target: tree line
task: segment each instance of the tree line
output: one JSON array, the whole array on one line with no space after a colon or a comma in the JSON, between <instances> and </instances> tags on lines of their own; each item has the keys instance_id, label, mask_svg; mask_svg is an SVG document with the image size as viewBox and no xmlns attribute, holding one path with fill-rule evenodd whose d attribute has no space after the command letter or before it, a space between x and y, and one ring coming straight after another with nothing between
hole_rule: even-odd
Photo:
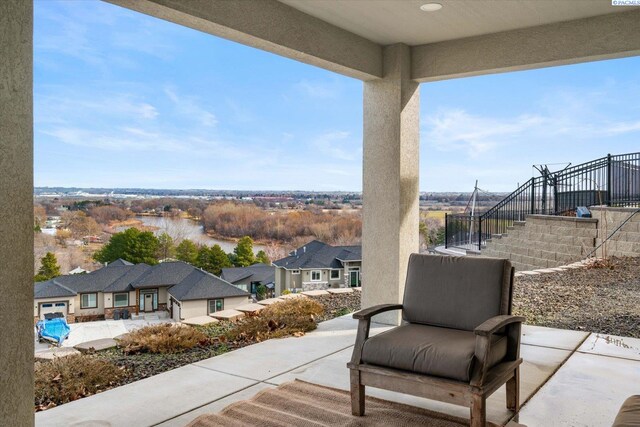
<instances>
[{"instance_id":1,"label":"tree line","mask_svg":"<svg viewBox=\"0 0 640 427\"><path fill-rule=\"evenodd\" d=\"M183 240L176 246L172 237L166 233L156 236L151 231L141 231L136 228L130 228L112 236L109 242L92 256L97 262L106 263L121 259L134 263L144 263L153 265L163 260L178 259L219 276L223 268L232 267L244 267L259 263L270 264L270 260L262 249L256 255L253 250L253 240L247 236L240 238L232 253L226 253L218 244L211 246L199 245L188 239Z\"/></svg>"}]
</instances>

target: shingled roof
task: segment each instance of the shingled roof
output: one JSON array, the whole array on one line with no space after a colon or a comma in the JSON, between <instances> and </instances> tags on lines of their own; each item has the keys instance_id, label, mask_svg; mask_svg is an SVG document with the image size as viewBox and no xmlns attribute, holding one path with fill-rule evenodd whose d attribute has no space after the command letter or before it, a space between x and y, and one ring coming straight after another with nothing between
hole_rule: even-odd
<instances>
[{"instance_id":1,"label":"shingled roof","mask_svg":"<svg viewBox=\"0 0 640 427\"><path fill-rule=\"evenodd\" d=\"M76 292L56 282L54 278L50 280L36 283L34 287L34 299L51 298L64 297L75 296Z\"/></svg>"},{"instance_id":2,"label":"shingled roof","mask_svg":"<svg viewBox=\"0 0 640 427\"><path fill-rule=\"evenodd\" d=\"M139 264L133 264L123 260L118 260L90 273L60 276L49 281L34 283L34 299L65 297L75 296L80 293L99 292L123 292L141 288L167 286L174 291L170 293L176 298L183 296L188 299L221 298L228 296L248 296L249 294L213 275L181 261L167 262L152 266L143 263ZM194 278L205 275L204 279L198 281Z\"/></svg>"},{"instance_id":3,"label":"shingled roof","mask_svg":"<svg viewBox=\"0 0 640 427\"><path fill-rule=\"evenodd\" d=\"M180 301L231 297L242 296L248 297L250 294L240 289L212 274L199 269L195 269L179 283L169 288L168 293L176 299Z\"/></svg>"},{"instance_id":4,"label":"shingled roof","mask_svg":"<svg viewBox=\"0 0 640 427\"><path fill-rule=\"evenodd\" d=\"M320 241L315 240L292 252L289 256L273 262L274 265L288 269L335 268L333 269L343 268L342 261L361 261L361 246L332 246Z\"/></svg>"},{"instance_id":5,"label":"shingled roof","mask_svg":"<svg viewBox=\"0 0 640 427\"><path fill-rule=\"evenodd\" d=\"M222 270L221 278L233 284L244 279L249 279L253 282L259 282L265 284L275 282L275 267L261 263L259 263L246 267L224 268Z\"/></svg>"}]
</instances>

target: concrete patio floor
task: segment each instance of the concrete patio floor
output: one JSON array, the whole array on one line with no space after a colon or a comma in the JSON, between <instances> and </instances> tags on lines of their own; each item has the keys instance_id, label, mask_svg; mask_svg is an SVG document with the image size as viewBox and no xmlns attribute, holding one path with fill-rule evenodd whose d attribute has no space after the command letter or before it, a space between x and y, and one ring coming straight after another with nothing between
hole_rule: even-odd
<instances>
[{"instance_id":1,"label":"concrete patio floor","mask_svg":"<svg viewBox=\"0 0 640 427\"><path fill-rule=\"evenodd\" d=\"M182 426L201 414L215 412L234 402L250 398L258 392L297 378L315 383L347 390L349 385L346 364L351 355L357 323L349 315L320 324L317 330L302 337L266 341L73 402L36 414L36 426L118 426L137 425ZM521 351L524 362L521 373L521 399L524 404L519 415L514 418L505 408L504 386L488 400L488 417L490 421L514 426L518 423L527 426L610 426L622 402L630 395L640 392L640 339L613 337L587 333L531 326L524 326ZM368 387L367 394L468 418L469 409ZM372 325L372 334L383 332L388 326Z\"/></svg>"}]
</instances>

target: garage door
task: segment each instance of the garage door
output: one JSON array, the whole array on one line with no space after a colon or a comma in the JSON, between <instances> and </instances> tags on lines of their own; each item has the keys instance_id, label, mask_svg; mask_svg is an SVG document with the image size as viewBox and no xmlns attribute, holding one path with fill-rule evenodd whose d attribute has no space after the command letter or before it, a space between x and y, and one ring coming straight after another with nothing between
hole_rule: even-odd
<instances>
[{"instance_id":1,"label":"garage door","mask_svg":"<svg viewBox=\"0 0 640 427\"><path fill-rule=\"evenodd\" d=\"M67 302L53 302L49 303L40 303L40 318L43 319L45 314L50 313L62 313L66 317L68 311Z\"/></svg>"}]
</instances>

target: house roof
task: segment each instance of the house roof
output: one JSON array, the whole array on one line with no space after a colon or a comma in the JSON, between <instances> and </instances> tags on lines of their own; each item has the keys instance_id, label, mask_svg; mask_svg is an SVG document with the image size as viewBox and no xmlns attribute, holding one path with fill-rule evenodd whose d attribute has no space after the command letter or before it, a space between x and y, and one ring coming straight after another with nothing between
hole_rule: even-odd
<instances>
[{"instance_id":1,"label":"house roof","mask_svg":"<svg viewBox=\"0 0 640 427\"><path fill-rule=\"evenodd\" d=\"M169 288L168 293L176 299L180 301L231 297L238 296L244 296L248 297L250 294L240 289L228 282L212 274L199 269L192 269L194 270L179 283Z\"/></svg>"},{"instance_id":2,"label":"house roof","mask_svg":"<svg viewBox=\"0 0 640 427\"><path fill-rule=\"evenodd\" d=\"M58 283L56 283L55 278L47 281L35 283L34 290L34 299L64 297L75 296L76 292Z\"/></svg>"},{"instance_id":3,"label":"house roof","mask_svg":"<svg viewBox=\"0 0 640 427\"><path fill-rule=\"evenodd\" d=\"M164 262L154 266L143 275L131 284L134 289L161 286L175 285L180 282L192 272L196 268L187 263L180 261L172 261L170 262Z\"/></svg>"},{"instance_id":4,"label":"house roof","mask_svg":"<svg viewBox=\"0 0 640 427\"><path fill-rule=\"evenodd\" d=\"M130 266L135 264L120 258L106 265L107 267L118 266Z\"/></svg>"},{"instance_id":5,"label":"house roof","mask_svg":"<svg viewBox=\"0 0 640 427\"><path fill-rule=\"evenodd\" d=\"M273 262L274 265L288 269L332 268L343 268L342 261L361 261L361 246L332 246L320 241L315 240L292 252L289 256Z\"/></svg>"},{"instance_id":6,"label":"house roof","mask_svg":"<svg viewBox=\"0 0 640 427\"><path fill-rule=\"evenodd\" d=\"M242 280L249 279L253 282L260 282L264 284L275 282L275 267L265 264L259 263L247 267L223 268L222 271L221 278L233 284Z\"/></svg>"},{"instance_id":7,"label":"house roof","mask_svg":"<svg viewBox=\"0 0 640 427\"><path fill-rule=\"evenodd\" d=\"M103 289L103 292L118 292L129 291L135 289L132 285L134 283L143 276L152 270L152 267L144 263L128 266L130 268L122 269L126 271L118 278L109 285Z\"/></svg>"}]
</instances>

